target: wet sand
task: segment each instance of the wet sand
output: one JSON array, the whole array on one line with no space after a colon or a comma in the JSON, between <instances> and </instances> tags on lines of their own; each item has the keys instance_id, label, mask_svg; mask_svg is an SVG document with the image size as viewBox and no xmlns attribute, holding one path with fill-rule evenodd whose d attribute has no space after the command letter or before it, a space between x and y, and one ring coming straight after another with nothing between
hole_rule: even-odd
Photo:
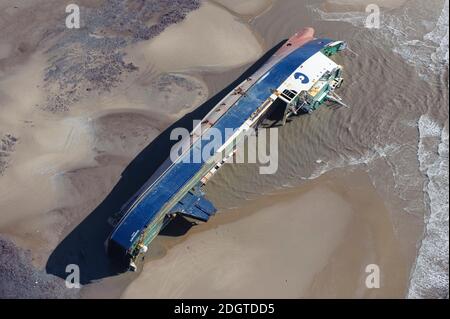
<instances>
[{"instance_id":1,"label":"wet sand","mask_svg":"<svg viewBox=\"0 0 450 319\"><path fill-rule=\"evenodd\" d=\"M153 65L157 68L166 71L219 71L243 65L255 60L262 55L262 49L257 39L248 26L238 20L231 14L222 8L206 1L202 7L191 14L181 23L168 27L164 34L149 41L140 43L129 50L129 57L131 61L144 61ZM210 26L205 29L205 25Z\"/></svg>"},{"instance_id":2,"label":"wet sand","mask_svg":"<svg viewBox=\"0 0 450 319\"><path fill-rule=\"evenodd\" d=\"M214 2L222 5L236 14L246 17L255 17L261 14L270 8L274 1L270 0L215 0Z\"/></svg>"},{"instance_id":3,"label":"wet sand","mask_svg":"<svg viewBox=\"0 0 450 319\"><path fill-rule=\"evenodd\" d=\"M365 172L357 170L346 174L330 173L315 180L300 188L266 196L250 201L237 209L221 211L207 224L199 226L179 243L169 249L164 257L147 263L139 276L125 291L123 298L331 298L403 297L406 287L407 269L402 251L395 239L394 231L387 211ZM367 289L365 285L365 267L370 264L378 264L381 270L380 289Z\"/></svg>"}]
</instances>

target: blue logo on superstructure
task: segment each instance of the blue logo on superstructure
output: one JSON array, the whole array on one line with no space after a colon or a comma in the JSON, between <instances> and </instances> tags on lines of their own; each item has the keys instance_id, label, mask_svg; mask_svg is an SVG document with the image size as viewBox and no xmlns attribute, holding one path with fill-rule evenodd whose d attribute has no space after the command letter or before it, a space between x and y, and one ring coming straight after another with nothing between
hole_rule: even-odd
<instances>
[{"instance_id":1,"label":"blue logo on superstructure","mask_svg":"<svg viewBox=\"0 0 450 319\"><path fill-rule=\"evenodd\" d=\"M300 72L296 72L294 75L295 80L296 79L300 79L301 81L301 83L305 84L309 82L309 78L304 74Z\"/></svg>"}]
</instances>

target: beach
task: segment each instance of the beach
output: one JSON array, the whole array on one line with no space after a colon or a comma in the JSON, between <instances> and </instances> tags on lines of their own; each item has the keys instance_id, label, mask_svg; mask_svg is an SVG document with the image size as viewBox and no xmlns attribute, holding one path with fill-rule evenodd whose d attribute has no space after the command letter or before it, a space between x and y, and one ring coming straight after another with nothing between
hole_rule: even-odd
<instances>
[{"instance_id":1,"label":"beach","mask_svg":"<svg viewBox=\"0 0 450 319\"><path fill-rule=\"evenodd\" d=\"M223 211L206 224L199 226L180 243L169 249L163 257L147 263L138 278L125 291L123 298L323 298L374 298L379 297L402 298L406 289L405 284L408 272L403 254L395 239L388 213L373 188L367 175L360 170L341 177L331 174L319 178L311 183L293 191L280 194L271 194L259 200L251 201L239 208ZM365 284L365 265L378 264L383 269L381 289L368 290Z\"/></svg>"},{"instance_id":2,"label":"beach","mask_svg":"<svg viewBox=\"0 0 450 319\"><path fill-rule=\"evenodd\" d=\"M0 279L0 297L9 298L241 298L448 298L448 217L448 37L442 16L448 15L448 3L436 0L427 8L419 1L309 1L251 0L180 1L175 5L169 2L156 7L132 1L79 0L83 26L79 31L64 28L65 6L56 0L21 1L2 1L0 9L0 67ZM192 125L192 120L202 118L223 90L270 49L308 25L315 28L316 36L348 41L350 50L336 59L343 66L346 80L341 92L350 109L322 108L310 115L298 117L279 130L279 167L275 175L260 175L256 164L226 164L205 187L205 193L219 210L209 222L192 227L181 220L156 239L142 268L136 273L120 273L111 266L104 245L112 229L109 220L144 183L167 156L170 148L169 134L173 128ZM381 29L365 29L366 5L373 3L379 5L383 14ZM81 271L81 289L65 289L66 265L78 264ZM376 264L380 270L380 289L366 287L366 266Z\"/></svg>"}]
</instances>

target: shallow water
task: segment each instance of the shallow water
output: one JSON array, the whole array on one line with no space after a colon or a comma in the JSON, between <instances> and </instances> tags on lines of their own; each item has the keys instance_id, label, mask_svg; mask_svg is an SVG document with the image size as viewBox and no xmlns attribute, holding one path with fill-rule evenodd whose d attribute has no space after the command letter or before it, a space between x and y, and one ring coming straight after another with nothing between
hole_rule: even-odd
<instances>
[{"instance_id":1,"label":"shallow water","mask_svg":"<svg viewBox=\"0 0 450 319\"><path fill-rule=\"evenodd\" d=\"M390 210L393 223L400 243L412 264L417 253L416 245L420 246L420 227L413 226L426 220L425 233L416 267L412 271L409 297L445 296L448 292L448 261L448 216L448 179L443 177L448 174L448 21L442 17L448 16L448 1L435 1L431 4L418 1L410 1L400 8L382 12L380 29L364 29L365 12L323 12L319 2L282 1L276 4L266 13L250 22L254 31L263 37L268 49L300 28L311 25L316 29L316 35L346 40L352 50L337 59L343 65L346 79L340 93L351 109L332 109L324 107L313 114L298 118L279 130L279 168L275 175L259 175L257 165L245 164L226 165L208 185L208 194L220 208L237 206L244 200L280 188L297 186L330 170L357 165L369 172L372 182ZM433 130L434 139L426 138L429 147L423 147L425 131ZM430 273L424 270L433 263L437 264ZM287 12L298 12L297 16Z\"/></svg>"}]
</instances>

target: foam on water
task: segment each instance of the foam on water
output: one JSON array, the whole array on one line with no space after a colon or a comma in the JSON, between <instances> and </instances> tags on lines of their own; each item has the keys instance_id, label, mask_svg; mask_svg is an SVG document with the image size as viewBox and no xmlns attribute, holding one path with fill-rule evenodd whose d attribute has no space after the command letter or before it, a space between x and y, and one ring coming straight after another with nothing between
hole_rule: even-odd
<instances>
[{"instance_id":1,"label":"foam on water","mask_svg":"<svg viewBox=\"0 0 450 319\"><path fill-rule=\"evenodd\" d=\"M419 74L426 79L430 79L429 74L440 74L443 70L448 68L449 56L449 26L448 22L449 10L449 4L448 0L432 0L431 3L420 1L408 1L405 6L397 10L387 11L381 9L380 24L380 29L370 29L373 36L378 40L377 42L384 45L387 44L392 50L403 58L410 64L417 67ZM337 21L349 23L357 27L364 28L369 13L363 12L325 12L314 6L311 10L316 13L322 20L329 21ZM436 8L438 9L443 8L439 12Z\"/></svg>"},{"instance_id":2,"label":"foam on water","mask_svg":"<svg viewBox=\"0 0 450 319\"><path fill-rule=\"evenodd\" d=\"M448 266L449 252L449 184L448 176L449 162L449 137L448 126L442 128L427 115L422 115L418 122L419 138L418 157L421 172L427 177L424 186L425 199L429 207L429 212L426 216L426 224L424 235L414 269L411 274L408 298L448 298L448 292L449 270ZM438 139L438 144L432 141Z\"/></svg>"},{"instance_id":3,"label":"foam on water","mask_svg":"<svg viewBox=\"0 0 450 319\"><path fill-rule=\"evenodd\" d=\"M441 63L448 64L449 60L449 1L444 1L444 5L440 16L436 24L435 28L424 36L424 40L435 42L438 46L435 52L431 54L431 59L437 64Z\"/></svg>"},{"instance_id":4,"label":"foam on water","mask_svg":"<svg viewBox=\"0 0 450 319\"><path fill-rule=\"evenodd\" d=\"M326 162L320 159L315 163L323 165L318 165L311 175L305 178L302 177L302 179L314 179L334 169L339 168L345 168L350 166L367 165L371 163L375 160L380 158L384 158L391 154L395 153L396 151L400 150L401 146L396 144L391 144L393 145L375 146L373 149L368 151L360 156L340 156L337 160L330 162Z\"/></svg>"},{"instance_id":5,"label":"foam on water","mask_svg":"<svg viewBox=\"0 0 450 319\"><path fill-rule=\"evenodd\" d=\"M426 115L422 115L419 119L417 126L419 131L419 135L420 139L422 139L428 137L441 137L443 128L436 122L428 116ZM419 143L419 149L420 147L421 143L420 145Z\"/></svg>"}]
</instances>

